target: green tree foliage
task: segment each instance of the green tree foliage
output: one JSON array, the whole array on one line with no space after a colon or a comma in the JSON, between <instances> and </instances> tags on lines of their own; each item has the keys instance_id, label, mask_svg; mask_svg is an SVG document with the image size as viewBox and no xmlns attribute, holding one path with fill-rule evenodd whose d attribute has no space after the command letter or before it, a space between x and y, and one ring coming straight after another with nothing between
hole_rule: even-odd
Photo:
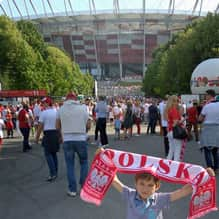
<instances>
[{"instance_id":1,"label":"green tree foliage","mask_svg":"<svg viewBox=\"0 0 219 219\"><path fill-rule=\"evenodd\" d=\"M73 70L72 63L70 59L67 55L57 48L52 46L48 46L47 70L47 74L45 77L48 83L47 83L49 90L50 93L56 96L64 95L65 94L70 90L71 86L71 81L73 81L73 73L72 75Z\"/></svg>"},{"instance_id":2,"label":"green tree foliage","mask_svg":"<svg viewBox=\"0 0 219 219\"><path fill-rule=\"evenodd\" d=\"M69 57L59 49L55 47L51 46L48 47L47 72L48 72L46 77L48 82L48 86L50 93L51 93L56 96L60 96L64 95L70 90L71 90L79 94L90 95L92 95L93 85L93 77L89 74L85 74L81 73L80 69L77 64L73 63Z\"/></svg>"},{"instance_id":3,"label":"green tree foliage","mask_svg":"<svg viewBox=\"0 0 219 219\"><path fill-rule=\"evenodd\" d=\"M0 49L1 47L0 54L0 67L1 81L4 87L8 89L22 89L33 88L36 83L36 77L34 72L35 66L35 62L37 57L32 48L22 37L21 33L17 29L15 24L7 17L1 16L0 19ZM6 79L6 86L2 80Z\"/></svg>"},{"instance_id":4,"label":"green tree foliage","mask_svg":"<svg viewBox=\"0 0 219 219\"><path fill-rule=\"evenodd\" d=\"M34 51L38 52L43 56L41 57L46 58L48 54L47 51L46 44L45 44L42 36L38 31L35 25L32 23L28 21L21 20L16 23L17 27L21 33L23 38L34 50Z\"/></svg>"},{"instance_id":5,"label":"green tree foliage","mask_svg":"<svg viewBox=\"0 0 219 219\"><path fill-rule=\"evenodd\" d=\"M84 73L82 74L81 75L79 66L76 64L74 64L73 69L73 75L74 79L71 86L76 89L74 91L79 94L84 94L90 96L93 94L94 82L93 78L90 73Z\"/></svg>"},{"instance_id":6,"label":"green tree foliage","mask_svg":"<svg viewBox=\"0 0 219 219\"><path fill-rule=\"evenodd\" d=\"M157 49L154 53L154 58L152 63L148 67L143 83L143 89L146 94L151 95L156 95L163 96L168 93L169 94L175 93L177 94L190 93L190 83L191 75L196 66L201 62L209 58L219 57L219 14L208 14L208 16L190 25L188 25L184 31L179 33L172 38L167 44Z\"/></svg>"},{"instance_id":7,"label":"green tree foliage","mask_svg":"<svg viewBox=\"0 0 219 219\"><path fill-rule=\"evenodd\" d=\"M91 75L82 73L78 65L71 60L70 57L61 50L53 46L49 46L45 44L42 37L32 23L27 21L20 21L15 23L7 17L3 16L0 16L0 72L0 79L3 85L3 89L46 89L50 95L58 96L62 96L71 90L86 95L91 95L93 90L94 83Z\"/></svg>"}]
</instances>

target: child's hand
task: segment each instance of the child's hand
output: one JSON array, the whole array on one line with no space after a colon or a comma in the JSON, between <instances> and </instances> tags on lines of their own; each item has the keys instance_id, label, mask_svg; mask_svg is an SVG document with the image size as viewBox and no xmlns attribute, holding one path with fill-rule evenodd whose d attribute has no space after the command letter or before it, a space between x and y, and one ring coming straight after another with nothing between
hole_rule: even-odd
<instances>
[{"instance_id":1,"label":"child's hand","mask_svg":"<svg viewBox=\"0 0 219 219\"><path fill-rule=\"evenodd\" d=\"M215 176L215 173L213 169L211 168L206 168L206 170L210 176Z\"/></svg>"},{"instance_id":2,"label":"child's hand","mask_svg":"<svg viewBox=\"0 0 219 219\"><path fill-rule=\"evenodd\" d=\"M101 147L100 147L95 151L95 155L100 154L98 153L104 152L104 149Z\"/></svg>"},{"instance_id":3,"label":"child's hand","mask_svg":"<svg viewBox=\"0 0 219 219\"><path fill-rule=\"evenodd\" d=\"M117 174L115 174L113 181L118 181L119 180Z\"/></svg>"}]
</instances>

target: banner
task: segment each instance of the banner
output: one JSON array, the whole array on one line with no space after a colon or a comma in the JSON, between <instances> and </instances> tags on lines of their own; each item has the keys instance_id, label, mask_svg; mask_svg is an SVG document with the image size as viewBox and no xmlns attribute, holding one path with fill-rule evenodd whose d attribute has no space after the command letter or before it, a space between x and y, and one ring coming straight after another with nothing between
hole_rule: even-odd
<instances>
[{"instance_id":1,"label":"banner","mask_svg":"<svg viewBox=\"0 0 219 219\"><path fill-rule=\"evenodd\" d=\"M203 167L187 163L180 162L144 155L138 154L115 150L108 149L96 155L92 163L91 168L85 182L80 195L83 200L98 205L99 206L110 186L117 171L121 173L132 174L134 173L147 172L159 178L168 182L184 184L191 184L193 187L193 194L190 202L189 219L195 219L213 210L217 210L216 205L216 188L215 177L211 177Z\"/></svg>"},{"instance_id":2,"label":"banner","mask_svg":"<svg viewBox=\"0 0 219 219\"><path fill-rule=\"evenodd\" d=\"M46 90L1 90L0 93L0 97L6 97L4 98L15 97L39 97L46 96L47 94Z\"/></svg>"}]
</instances>

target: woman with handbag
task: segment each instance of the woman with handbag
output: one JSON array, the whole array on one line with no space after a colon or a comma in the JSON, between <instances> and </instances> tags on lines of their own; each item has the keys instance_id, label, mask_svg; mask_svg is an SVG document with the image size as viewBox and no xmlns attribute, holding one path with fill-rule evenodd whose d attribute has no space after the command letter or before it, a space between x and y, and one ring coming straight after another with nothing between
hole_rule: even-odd
<instances>
[{"instance_id":1,"label":"woman with handbag","mask_svg":"<svg viewBox=\"0 0 219 219\"><path fill-rule=\"evenodd\" d=\"M133 102L129 101L127 102L127 106L124 116L123 126L124 128L124 139L130 138L132 134L133 118L132 103Z\"/></svg>"},{"instance_id":2,"label":"woman with handbag","mask_svg":"<svg viewBox=\"0 0 219 219\"><path fill-rule=\"evenodd\" d=\"M169 152L167 156L167 159L178 161L182 160L182 146L184 145L185 141L184 139L180 139L173 135L173 129L175 132L174 128L175 126L182 127L183 127L183 123L184 121L182 118L182 112L181 108L179 104L178 97L175 95L171 95L173 96L169 96L165 109L164 113L164 117L167 121L168 125L168 133L167 135L169 143Z\"/></svg>"},{"instance_id":3,"label":"woman with handbag","mask_svg":"<svg viewBox=\"0 0 219 219\"><path fill-rule=\"evenodd\" d=\"M137 127L137 132L136 136L140 136L141 132L141 110L140 101L138 100L136 100L134 105L133 108L133 117L134 123Z\"/></svg>"}]
</instances>

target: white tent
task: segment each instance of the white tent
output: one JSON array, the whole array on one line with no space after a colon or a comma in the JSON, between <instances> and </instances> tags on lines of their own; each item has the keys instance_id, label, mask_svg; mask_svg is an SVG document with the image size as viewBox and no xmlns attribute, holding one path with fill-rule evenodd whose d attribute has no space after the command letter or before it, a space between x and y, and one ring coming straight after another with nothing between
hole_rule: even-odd
<instances>
[{"instance_id":1,"label":"white tent","mask_svg":"<svg viewBox=\"0 0 219 219\"><path fill-rule=\"evenodd\" d=\"M193 94L205 94L206 90L210 89L214 89L217 94L219 94L219 58L211 58L213 59L208 59L200 63L195 69L192 74L191 81L191 90Z\"/></svg>"}]
</instances>

